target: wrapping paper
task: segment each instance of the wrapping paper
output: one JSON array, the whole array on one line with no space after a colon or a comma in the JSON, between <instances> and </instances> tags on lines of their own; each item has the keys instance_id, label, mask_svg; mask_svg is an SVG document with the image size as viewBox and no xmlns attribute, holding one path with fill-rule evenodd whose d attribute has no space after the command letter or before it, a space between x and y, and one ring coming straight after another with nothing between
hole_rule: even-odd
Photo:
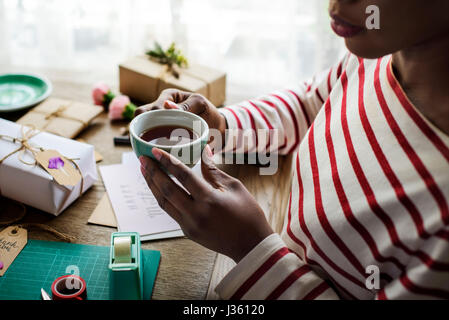
<instances>
[{"instance_id":1,"label":"wrapping paper","mask_svg":"<svg viewBox=\"0 0 449 320\"><path fill-rule=\"evenodd\" d=\"M127 60L119 65L120 92L142 103L150 103L157 99L162 90L169 88L174 88L186 91L200 93L211 101L214 105L219 106L224 103L226 96L226 73L214 69L199 65L192 64L187 68L180 68L176 70L180 73L179 78L175 78L171 73L167 73L165 66L151 60L145 56L137 56Z\"/></svg>"},{"instance_id":2,"label":"wrapping paper","mask_svg":"<svg viewBox=\"0 0 449 320\"><path fill-rule=\"evenodd\" d=\"M58 215L80 196L81 182L74 186L66 186L58 184L50 174L37 164L35 165L29 165L24 163L19 160L20 152L16 152L4 160L0 165L0 194L5 197L18 201L54 215ZM29 140L30 145L47 149L56 150L65 157L72 159L77 163L81 172L83 179L83 193L91 187L98 177L94 155L94 147L90 145L44 132L40 132ZM22 136L21 131L21 125L0 118L0 134L19 138ZM16 143L0 138L0 159L16 149L21 145ZM30 152L26 151L21 156L24 161L29 162L33 162L34 158Z\"/></svg>"},{"instance_id":3,"label":"wrapping paper","mask_svg":"<svg viewBox=\"0 0 449 320\"><path fill-rule=\"evenodd\" d=\"M74 138L84 129L89 125L89 123L103 111L103 107L99 106L95 106L83 103L57 98L49 98L31 110L16 122L23 125L33 125L38 129L68 138Z\"/></svg>"}]
</instances>

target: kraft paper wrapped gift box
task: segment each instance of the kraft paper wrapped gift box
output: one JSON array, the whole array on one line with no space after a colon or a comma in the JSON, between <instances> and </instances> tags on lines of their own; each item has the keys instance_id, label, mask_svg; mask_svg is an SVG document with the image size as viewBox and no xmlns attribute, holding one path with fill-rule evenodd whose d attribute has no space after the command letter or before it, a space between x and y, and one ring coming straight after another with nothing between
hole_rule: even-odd
<instances>
[{"instance_id":1,"label":"kraft paper wrapped gift box","mask_svg":"<svg viewBox=\"0 0 449 320\"><path fill-rule=\"evenodd\" d=\"M161 91L168 88L174 88L186 91L200 93L211 101L214 105L218 106L223 105L226 97L226 74L220 71L200 65L191 65L187 68L180 68L176 70L179 72L179 79L166 70L166 66L151 60L146 56L137 56L127 60L119 65L119 70L120 92L142 103L151 103L157 99Z\"/></svg>"},{"instance_id":2,"label":"kraft paper wrapped gift box","mask_svg":"<svg viewBox=\"0 0 449 320\"><path fill-rule=\"evenodd\" d=\"M103 111L103 107L73 101L64 99L50 97L32 109L16 122L23 125L32 125L37 129L45 131L68 138L73 138L89 125L89 123Z\"/></svg>"},{"instance_id":3,"label":"kraft paper wrapped gift box","mask_svg":"<svg viewBox=\"0 0 449 320\"><path fill-rule=\"evenodd\" d=\"M59 185L52 176L38 164L32 165L23 163L19 157L26 162L33 162L35 159L29 151L23 152L17 152L5 158L0 164L0 195L18 201L57 216L80 196L81 186L83 193L92 186L98 177L94 155L94 146L44 132L40 132L28 140L29 145L47 150L56 150L65 157L74 160L78 166L83 178L74 186ZM18 138L22 138L22 126L0 118L0 135ZM0 160L21 146L17 141L14 143L3 136L0 140Z\"/></svg>"}]
</instances>

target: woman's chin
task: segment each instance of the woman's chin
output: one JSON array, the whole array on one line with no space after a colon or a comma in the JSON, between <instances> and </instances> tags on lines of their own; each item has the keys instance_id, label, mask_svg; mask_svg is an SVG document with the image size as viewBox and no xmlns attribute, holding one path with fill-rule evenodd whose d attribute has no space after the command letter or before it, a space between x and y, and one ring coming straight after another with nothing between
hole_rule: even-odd
<instances>
[{"instance_id":1,"label":"woman's chin","mask_svg":"<svg viewBox=\"0 0 449 320\"><path fill-rule=\"evenodd\" d=\"M367 39L362 39L358 37L354 37L352 38L345 38L345 43L348 50L355 55L362 58L369 59L374 59L379 58L391 53L383 47L375 45L375 43L365 40Z\"/></svg>"}]
</instances>

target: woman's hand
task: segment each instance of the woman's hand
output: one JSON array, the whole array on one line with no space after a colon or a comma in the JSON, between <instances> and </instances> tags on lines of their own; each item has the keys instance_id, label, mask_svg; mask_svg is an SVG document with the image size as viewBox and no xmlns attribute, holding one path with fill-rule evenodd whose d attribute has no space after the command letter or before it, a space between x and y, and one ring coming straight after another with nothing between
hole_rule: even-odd
<instances>
[{"instance_id":1,"label":"woman's hand","mask_svg":"<svg viewBox=\"0 0 449 320\"><path fill-rule=\"evenodd\" d=\"M189 168L168 153L153 147L153 154L163 167L179 181L188 192L172 180L160 167L159 163L148 157L140 157L141 171L160 206L174 219L178 222L186 236L196 242L210 249L228 256L238 263L255 246L273 232L267 221L261 208L240 181L228 175L217 168L213 162L210 147L206 146L202 159L202 172L204 179L195 175Z\"/></svg>"},{"instance_id":2,"label":"woman's hand","mask_svg":"<svg viewBox=\"0 0 449 320\"><path fill-rule=\"evenodd\" d=\"M164 89L157 100L150 104L145 105L138 108L135 113L137 115L155 109L178 109L188 111L196 114L203 118L207 123L209 127L220 131L222 139L224 140L226 127L226 121L223 115L219 113L217 109L210 101L200 94L182 91L175 89ZM225 141L221 141L222 145Z\"/></svg>"}]
</instances>

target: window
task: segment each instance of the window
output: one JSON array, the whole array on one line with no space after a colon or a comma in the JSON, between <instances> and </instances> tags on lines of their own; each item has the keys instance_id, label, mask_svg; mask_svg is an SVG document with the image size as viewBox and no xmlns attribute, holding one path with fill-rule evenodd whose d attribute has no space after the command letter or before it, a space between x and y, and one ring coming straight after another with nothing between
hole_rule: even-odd
<instances>
[{"instance_id":1,"label":"window","mask_svg":"<svg viewBox=\"0 0 449 320\"><path fill-rule=\"evenodd\" d=\"M47 0L0 0L0 65L58 69L101 74L105 81L115 84L117 80L118 64L129 56L143 53L156 40L165 46L174 41L181 47L190 61L221 69L227 72L229 89L235 94L246 97L263 93L302 81L334 63L344 52L344 43L331 32L327 10L328 0L169 0L95 0L73 0L69 1Z\"/></svg>"}]
</instances>

